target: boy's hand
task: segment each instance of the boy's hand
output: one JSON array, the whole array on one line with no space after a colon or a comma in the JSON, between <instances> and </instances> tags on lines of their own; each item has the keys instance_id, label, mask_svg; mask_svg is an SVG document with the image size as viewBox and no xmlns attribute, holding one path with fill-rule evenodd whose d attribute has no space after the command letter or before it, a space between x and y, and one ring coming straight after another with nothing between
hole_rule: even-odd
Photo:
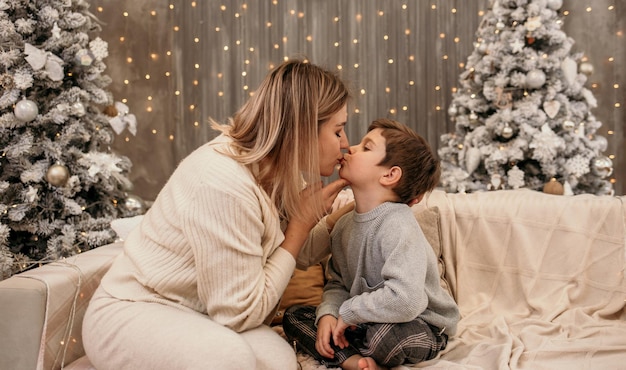
<instances>
[{"instance_id":1,"label":"boy's hand","mask_svg":"<svg viewBox=\"0 0 626 370\"><path fill-rule=\"evenodd\" d=\"M333 332L334 327L337 323L337 319L331 315L323 315L318 322L317 334L315 347L319 354L325 357L330 358L334 358L334 351L330 344L330 338Z\"/></svg>"},{"instance_id":2,"label":"boy's hand","mask_svg":"<svg viewBox=\"0 0 626 370\"><path fill-rule=\"evenodd\" d=\"M343 320L340 316L332 332L334 344L343 349L349 346L349 343L345 336L345 330L349 327Z\"/></svg>"}]
</instances>

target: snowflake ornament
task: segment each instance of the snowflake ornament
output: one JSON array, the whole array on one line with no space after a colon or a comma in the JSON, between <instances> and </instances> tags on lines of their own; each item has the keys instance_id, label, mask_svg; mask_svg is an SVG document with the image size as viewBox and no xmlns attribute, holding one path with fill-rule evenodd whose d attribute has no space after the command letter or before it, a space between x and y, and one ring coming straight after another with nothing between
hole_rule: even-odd
<instances>
[{"instance_id":1,"label":"snowflake ornament","mask_svg":"<svg viewBox=\"0 0 626 370\"><path fill-rule=\"evenodd\" d=\"M567 160L565 164L565 168L567 172L577 178L582 176L590 172L589 160L579 154Z\"/></svg>"},{"instance_id":2,"label":"snowflake ornament","mask_svg":"<svg viewBox=\"0 0 626 370\"><path fill-rule=\"evenodd\" d=\"M108 43L100 38L101 37L98 37L91 41L90 40L89 46L91 51L97 60L102 60L108 57Z\"/></svg>"}]
</instances>

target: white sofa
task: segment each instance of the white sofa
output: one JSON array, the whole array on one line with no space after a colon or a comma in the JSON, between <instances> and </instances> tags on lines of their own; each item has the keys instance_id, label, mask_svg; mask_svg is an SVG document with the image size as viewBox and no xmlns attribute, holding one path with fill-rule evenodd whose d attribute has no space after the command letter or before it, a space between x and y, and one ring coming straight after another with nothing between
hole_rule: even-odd
<instances>
[{"instance_id":1,"label":"white sofa","mask_svg":"<svg viewBox=\"0 0 626 370\"><path fill-rule=\"evenodd\" d=\"M626 281L624 276L626 253L626 197L584 195L558 196L523 189L469 194L451 194L437 190L413 209L418 216L425 208L438 215L434 223L422 224L441 260L442 277L459 305L462 317L457 334L438 358L421 364L397 368L462 369L616 369L626 367ZM0 369L74 369L91 367L83 352L80 334L83 314L89 299L99 280L121 248L121 243L115 243L17 275L0 282ZM305 370L323 368L305 355L299 354Z\"/></svg>"}]
</instances>

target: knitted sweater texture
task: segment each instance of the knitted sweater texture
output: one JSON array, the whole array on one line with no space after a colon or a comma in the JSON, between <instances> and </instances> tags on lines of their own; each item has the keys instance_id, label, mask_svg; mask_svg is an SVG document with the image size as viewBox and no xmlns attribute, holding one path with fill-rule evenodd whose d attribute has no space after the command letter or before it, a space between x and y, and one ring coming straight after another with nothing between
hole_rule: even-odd
<instances>
[{"instance_id":1,"label":"knitted sweater texture","mask_svg":"<svg viewBox=\"0 0 626 370\"><path fill-rule=\"evenodd\" d=\"M125 242L124 250L102 281L102 287L112 296L122 300L155 302L208 315L214 321L240 332L259 326L273 313L297 263L288 252L279 247L284 239L283 228L276 209L249 169L222 153L230 150L230 140L222 135L196 150L180 163L137 228L132 231ZM306 250L319 259L328 252L327 243L312 243L320 247L314 251ZM320 239L329 238L323 224L315 232ZM304 266L310 260L305 255L300 263Z\"/></svg>"},{"instance_id":2,"label":"knitted sweater texture","mask_svg":"<svg viewBox=\"0 0 626 370\"><path fill-rule=\"evenodd\" d=\"M317 310L317 319L326 314L341 316L348 326L363 323L398 323L411 321L418 317L451 335L455 334L459 316L458 308L451 296L440 287L436 256L426 239L410 208L404 204L387 202L366 213L349 212L338 221L331 234L331 249L332 255L329 265L331 278L324 288L323 301Z\"/></svg>"}]
</instances>

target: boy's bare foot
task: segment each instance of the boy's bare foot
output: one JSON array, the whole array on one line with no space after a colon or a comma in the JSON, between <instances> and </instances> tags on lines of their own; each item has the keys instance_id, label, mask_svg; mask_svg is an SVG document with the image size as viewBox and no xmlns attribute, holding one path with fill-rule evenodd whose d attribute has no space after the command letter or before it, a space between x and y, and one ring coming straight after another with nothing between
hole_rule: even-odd
<instances>
[{"instance_id":1,"label":"boy's bare foot","mask_svg":"<svg viewBox=\"0 0 626 370\"><path fill-rule=\"evenodd\" d=\"M364 357L358 360L358 366L360 370L388 370L388 368L379 366L371 357Z\"/></svg>"},{"instance_id":2,"label":"boy's bare foot","mask_svg":"<svg viewBox=\"0 0 626 370\"><path fill-rule=\"evenodd\" d=\"M389 370L389 368L380 366L375 362L375 360L370 357L364 357L360 355L353 355L347 359L347 360L340 364L340 367L345 370Z\"/></svg>"}]
</instances>

